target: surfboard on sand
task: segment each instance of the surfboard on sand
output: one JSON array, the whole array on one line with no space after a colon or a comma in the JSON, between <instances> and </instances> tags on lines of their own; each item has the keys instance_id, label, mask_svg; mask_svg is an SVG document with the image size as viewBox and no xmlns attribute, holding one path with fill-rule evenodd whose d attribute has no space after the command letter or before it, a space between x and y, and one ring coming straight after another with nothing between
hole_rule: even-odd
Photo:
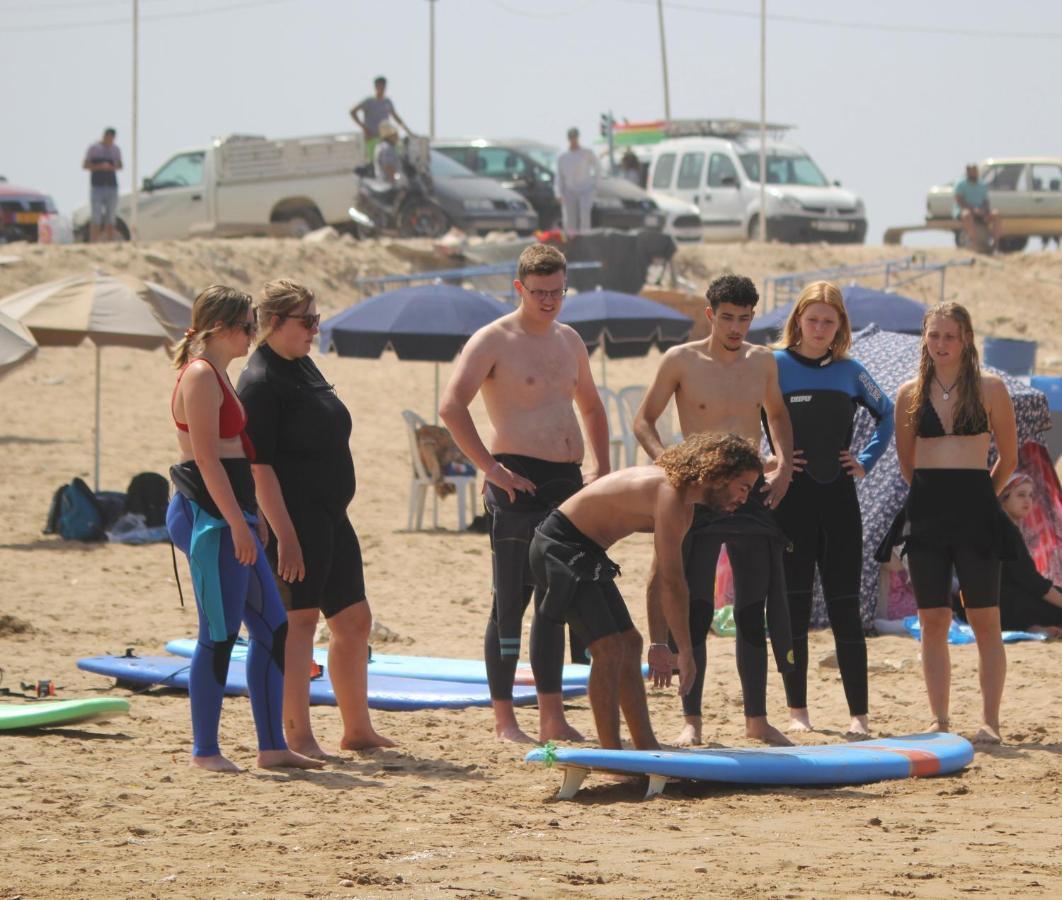
<instances>
[{"instance_id":1,"label":"surfboard on sand","mask_svg":"<svg viewBox=\"0 0 1062 900\"><path fill-rule=\"evenodd\" d=\"M18 703L0 702L0 731L69 725L109 719L129 713L130 705L128 701L118 698L91 698L93 699L46 700Z\"/></svg>"},{"instance_id":2,"label":"surfboard on sand","mask_svg":"<svg viewBox=\"0 0 1062 900\"><path fill-rule=\"evenodd\" d=\"M973 758L973 747L967 739L948 733L928 733L902 737L829 745L784 747L757 749L713 749L693 751L650 751L567 748L535 748L524 759L561 769L564 777L557 799L571 799L592 770L650 777L647 798L661 792L668 780L683 779L757 785L787 785L791 786L859 784L884 780L949 774L963 769Z\"/></svg>"},{"instance_id":3,"label":"surfboard on sand","mask_svg":"<svg viewBox=\"0 0 1062 900\"><path fill-rule=\"evenodd\" d=\"M368 680L368 703L371 708L382 710L412 710L434 708L459 708L491 705L490 695L485 685L398 678L370 673ZM141 686L156 685L188 690L190 660L178 657L123 657L105 656L78 660L77 666L81 669L116 679L120 685ZM225 692L230 695L248 695L245 661L233 658L230 663ZM335 693L326 673L310 682L310 704L336 705ZM532 687L516 686L512 701L520 706L536 702L536 692ZM569 687L561 690L565 697L585 693L584 687Z\"/></svg>"},{"instance_id":4,"label":"surfboard on sand","mask_svg":"<svg viewBox=\"0 0 1062 900\"><path fill-rule=\"evenodd\" d=\"M452 658L374 654L367 667L370 675L384 675L396 677L478 684L487 684L486 668L482 660ZM589 665L572 664L564 666L562 682L565 688L587 686L589 677ZM177 656L190 657L195 650L196 639L177 639L166 643L166 650ZM517 669L515 684L534 686L534 679L530 666L522 662ZM240 638L233 650L232 660L246 659L247 642ZM321 666L327 666L327 648L314 648L314 660Z\"/></svg>"}]
</instances>

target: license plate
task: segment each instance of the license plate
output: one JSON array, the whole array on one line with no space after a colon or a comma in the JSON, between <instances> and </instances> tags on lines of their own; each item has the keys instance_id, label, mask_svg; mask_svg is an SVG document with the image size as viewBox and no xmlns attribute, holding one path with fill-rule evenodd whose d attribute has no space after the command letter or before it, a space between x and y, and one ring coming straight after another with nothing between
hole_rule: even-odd
<instances>
[{"instance_id":1,"label":"license plate","mask_svg":"<svg viewBox=\"0 0 1062 900\"><path fill-rule=\"evenodd\" d=\"M645 227L657 227L661 226L662 222L660 217L651 215L645 218Z\"/></svg>"},{"instance_id":2,"label":"license plate","mask_svg":"<svg viewBox=\"0 0 1062 900\"><path fill-rule=\"evenodd\" d=\"M15 222L18 224L36 224L42 214L38 212L18 212L15 216Z\"/></svg>"},{"instance_id":3,"label":"license plate","mask_svg":"<svg viewBox=\"0 0 1062 900\"><path fill-rule=\"evenodd\" d=\"M526 229L531 227L531 220L526 217L519 217L515 219L515 227L518 229Z\"/></svg>"},{"instance_id":4,"label":"license plate","mask_svg":"<svg viewBox=\"0 0 1062 900\"><path fill-rule=\"evenodd\" d=\"M834 232L848 232L850 229L850 223L841 221L820 220L812 221L812 227L818 230Z\"/></svg>"}]
</instances>

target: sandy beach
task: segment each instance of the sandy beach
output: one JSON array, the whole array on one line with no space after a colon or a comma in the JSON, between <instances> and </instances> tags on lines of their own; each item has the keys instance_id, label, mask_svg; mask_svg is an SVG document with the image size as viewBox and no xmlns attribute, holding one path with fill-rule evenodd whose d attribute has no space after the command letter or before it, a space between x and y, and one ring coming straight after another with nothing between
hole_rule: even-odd
<instances>
[{"instance_id":1,"label":"sandy beach","mask_svg":"<svg viewBox=\"0 0 1062 900\"><path fill-rule=\"evenodd\" d=\"M981 750L959 776L834 788L751 788L682 784L643 804L644 787L592 779L574 802L554 802L560 775L522 762L524 749L493 741L490 710L373 714L377 728L400 743L397 749L345 756L319 773L249 770L235 777L189 769L190 733L187 695L160 690L132 697L129 717L40 733L0 733L0 899L66 897L836 897L1062 896L1062 715L1057 702L1062 643L1009 645L1002 747ZM179 605L168 546L85 545L40 535L52 491L76 474L91 479L94 353L87 346L46 349L0 382L0 664L4 687L50 677L63 697L130 696L111 681L76 669L76 658L110 653L160 654L167 640L195 633L195 609ZM489 548L485 534L404 531L410 471L402 409L432 417L433 366L399 361L389 352L380 361L314 357L351 411L358 491L350 512L362 543L379 652L479 658L490 601ZM269 277L288 276L315 286L325 315L360 299L354 278L433 265L429 245L322 243L258 239L125 246L5 247L21 260L0 267L0 294L96 266L147 276L190 295L213 280L255 290ZM103 350L102 489L123 490L138 471L166 472L177 452L167 404L174 373L163 351ZM1062 374L1062 253L983 259L947 274L946 297L968 303L980 333L1039 340L1038 372ZM726 270L762 277L848 262L903 257L904 248L778 246L769 244L684 247L675 261L679 274L697 286ZM871 727L882 736L918 733L929 723L915 640L882 636L869 640ZM704 731L715 746L746 746L732 640L710 639ZM815 666L833 647L829 631L812 635L809 702L818 731L800 743L839 743L848 720L836 669ZM953 648L952 728L971 737L979 722L976 650ZM612 555L624 567L620 586L641 629L652 540L640 535L617 544ZM254 764L254 734L247 699L230 698L222 715L221 745L241 766ZM659 356L608 362L609 386L649 383ZM673 690L649 697L658 737L667 742L682 725ZM314 725L323 743L334 748L340 732L335 708L313 707ZM780 723L785 711L780 676L771 672L768 711ZM589 705L584 697L568 703L573 724L592 735ZM930 277L907 293L934 300L940 282ZM455 500L440 503L440 524L456 526ZM967 258L953 250L932 250L931 259ZM534 708L518 713L526 728L536 724ZM183 558L178 562L187 596L192 587ZM472 413L486 427L481 402Z\"/></svg>"}]
</instances>

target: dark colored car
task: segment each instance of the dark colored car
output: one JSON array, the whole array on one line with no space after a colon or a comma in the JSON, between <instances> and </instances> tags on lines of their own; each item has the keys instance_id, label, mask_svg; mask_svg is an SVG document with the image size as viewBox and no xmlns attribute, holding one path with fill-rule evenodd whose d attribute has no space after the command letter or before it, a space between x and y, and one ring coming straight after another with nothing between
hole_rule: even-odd
<instances>
[{"instance_id":1,"label":"dark colored car","mask_svg":"<svg viewBox=\"0 0 1062 900\"><path fill-rule=\"evenodd\" d=\"M42 215L56 213L56 208L51 197L38 191L9 184L4 178L0 177L0 243L19 241L37 242L38 236L37 224Z\"/></svg>"},{"instance_id":2,"label":"dark colored car","mask_svg":"<svg viewBox=\"0 0 1062 900\"><path fill-rule=\"evenodd\" d=\"M506 140L465 139L461 140L439 140L432 143L435 149L478 175L487 177L524 196L537 211L542 229L559 226L561 217L560 206L555 194L554 181L558 151L548 145L529 140ZM648 193L625 179L605 176L599 180L591 216L591 226L626 229L663 227L665 217Z\"/></svg>"},{"instance_id":3,"label":"dark colored car","mask_svg":"<svg viewBox=\"0 0 1062 900\"><path fill-rule=\"evenodd\" d=\"M527 235L539 227L539 217L528 201L518 194L493 180L476 174L443 153L431 150L431 176L433 184L433 197L444 210L454 225L469 234L481 234L494 230L511 230Z\"/></svg>"}]
</instances>

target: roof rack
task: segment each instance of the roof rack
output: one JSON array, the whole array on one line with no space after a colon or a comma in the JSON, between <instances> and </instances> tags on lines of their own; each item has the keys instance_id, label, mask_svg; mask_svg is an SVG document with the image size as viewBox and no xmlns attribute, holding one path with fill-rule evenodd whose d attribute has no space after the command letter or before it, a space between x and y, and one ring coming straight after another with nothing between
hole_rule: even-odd
<instances>
[{"instance_id":1,"label":"roof rack","mask_svg":"<svg viewBox=\"0 0 1062 900\"><path fill-rule=\"evenodd\" d=\"M733 137L758 134L761 127L760 120L728 119L673 119L662 124L664 133L667 137L705 136ZM780 133L792 130L797 126L788 124L767 122L764 129L769 132Z\"/></svg>"}]
</instances>

